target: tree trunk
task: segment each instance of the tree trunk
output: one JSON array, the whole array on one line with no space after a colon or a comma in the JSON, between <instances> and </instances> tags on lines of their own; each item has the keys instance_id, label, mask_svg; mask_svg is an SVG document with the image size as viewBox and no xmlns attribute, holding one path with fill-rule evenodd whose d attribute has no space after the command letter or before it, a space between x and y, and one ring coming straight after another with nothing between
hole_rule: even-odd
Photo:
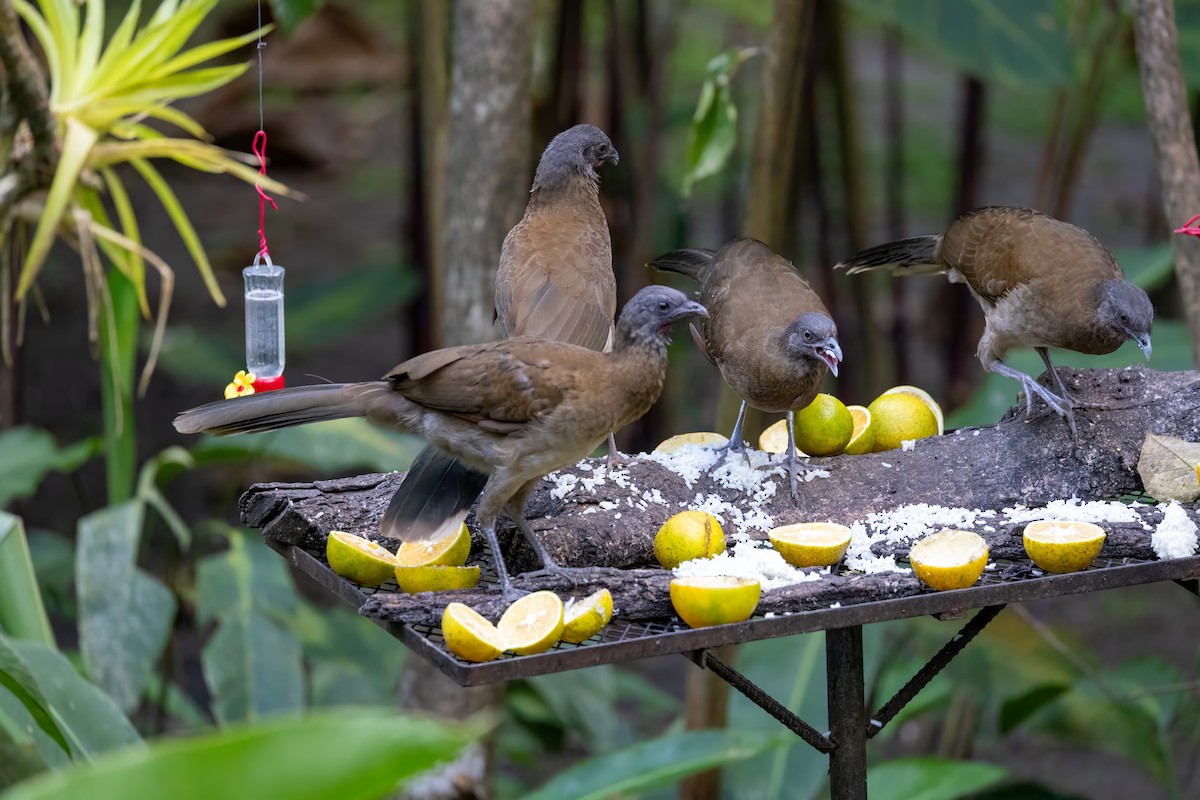
<instances>
[{"instance_id":1,"label":"tree trunk","mask_svg":"<svg viewBox=\"0 0 1200 800\"><path fill-rule=\"evenodd\" d=\"M1149 128L1154 142L1162 188L1163 208L1169 224L1180 225L1200 210L1200 165L1187 104L1187 96L1180 65L1173 3L1168 0L1134 0L1133 6L1137 54ZM1175 269L1191 337L1193 363L1200 367L1200 237L1176 236L1173 240L1175 247Z\"/></svg>"},{"instance_id":2,"label":"tree trunk","mask_svg":"<svg viewBox=\"0 0 1200 800\"><path fill-rule=\"evenodd\" d=\"M493 340L494 275L504 237L524 212L531 175L531 123L530 94L532 66L533 0L459 0L455 6L450 105L450 129L446 170L446 204L442 237L445 272L440 343L445 346Z\"/></svg>"}]
</instances>

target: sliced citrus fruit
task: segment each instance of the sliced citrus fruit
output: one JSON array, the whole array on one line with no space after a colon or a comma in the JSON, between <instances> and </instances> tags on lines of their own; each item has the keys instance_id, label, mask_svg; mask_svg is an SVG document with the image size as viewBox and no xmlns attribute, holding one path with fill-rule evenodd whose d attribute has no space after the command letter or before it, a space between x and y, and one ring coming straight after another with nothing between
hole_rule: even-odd
<instances>
[{"instance_id":1,"label":"sliced citrus fruit","mask_svg":"<svg viewBox=\"0 0 1200 800\"><path fill-rule=\"evenodd\" d=\"M841 453L851 440L854 430L854 420L847 408L839 399L828 394L820 393L808 406L794 413L794 427L796 446L806 453L816 456L827 456Z\"/></svg>"},{"instance_id":2,"label":"sliced citrus fruit","mask_svg":"<svg viewBox=\"0 0 1200 800\"><path fill-rule=\"evenodd\" d=\"M1025 551L1036 565L1047 572L1063 573L1081 570L1090 565L1098 556L1106 537L1104 530L1095 524L1079 521L1043 520L1031 522L1025 527L1023 537Z\"/></svg>"},{"instance_id":3,"label":"sliced citrus fruit","mask_svg":"<svg viewBox=\"0 0 1200 800\"><path fill-rule=\"evenodd\" d=\"M973 531L946 529L922 538L911 547L909 560L917 577L933 589L941 591L965 588L974 584L979 578L987 563L989 551L985 540Z\"/></svg>"},{"instance_id":4,"label":"sliced citrus fruit","mask_svg":"<svg viewBox=\"0 0 1200 800\"><path fill-rule=\"evenodd\" d=\"M777 421L769 426L761 433L758 441L759 449L764 452L778 454L787 452L788 435L785 418ZM797 456L802 457L810 455L797 446Z\"/></svg>"},{"instance_id":5,"label":"sliced citrus fruit","mask_svg":"<svg viewBox=\"0 0 1200 800\"><path fill-rule=\"evenodd\" d=\"M846 406L852 417L854 424L853 433L849 442L843 450L845 454L855 455L873 452L875 441L875 431L871 426L871 413L866 407L859 405Z\"/></svg>"},{"instance_id":6,"label":"sliced citrus fruit","mask_svg":"<svg viewBox=\"0 0 1200 800\"><path fill-rule=\"evenodd\" d=\"M564 627L561 640L571 643L577 644L590 638L600 631L612 618L613 606L611 593L605 587L577 602L573 597L564 607Z\"/></svg>"},{"instance_id":7,"label":"sliced citrus fruit","mask_svg":"<svg viewBox=\"0 0 1200 800\"><path fill-rule=\"evenodd\" d=\"M909 393L884 393L867 406L871 416L870 427L874 432L873 452L878 452L899 448L904 441L921 439L938 434L939 427L935 417L924 402Z\"/></svg>"},{"instance_id":8,"label":"sliced citrus fruit","mask_svg":"<svg viewBox=\"0 0 1200 800\"><path fill-rule=\"evenodd\" d=\"M674 578L669 587L672 604L677 614L691 627L696 628L744 621L753 614L761 595L761 586L759 581L749 578L725 576Z\"/></svg>"},{"instance_id":9,"label":"sliced citrus fruit","mask_svg":"<svg viewBox=\"0 0 1200 800\"><path fill-rule=\"evenodd\" d=\"M465 564L470 552L471 541L469 530L464 522L457 530L443 538L427 542L406 542L400 545L396 553L397 564L404 567L441 565L460 566Z\"/></svg>"},{"instance_id":10,"label":"sliced citrus fruit","mask_svg":"<svg viewBox=\"0 0 1200 800\"><path fill-rule=\"evenodd\" d=\"M460 658L474 662L486 662L494 659L505 651L505 643L499 631L492 623L465 604L455 602L447 605L443 613L441 622L442 634L448 649Z\"/></svg>"},{"instance_id":11,"label":"sliced citrus fruit","mask_svg":"<svg viewBox=\"0 0 1200 800\"><path fill-rule=\"evenodd\" d=\"M944 416L941 408L928 392L918 387L907 385L899 385L884 391L884 395L896 393L909 395L916 398L926 405L935 418L937 425L937 435L942 435L944 431Z\"/></svg>"},{"instance_id":12,"label":"sliced citrus fruit","mask_svg":"<svg viewBox=\"0 0 1200 800\"><path fill-rule=\"evenodd\" d=\"M725 551L726 544L725 537L720 523L712 514L697 510L688 510L674 515L663 524L657 532L654 541L654 552L657 559L664 568L673 569L683 562L698 558L707 558Z\"/></svg>"},{"instance_id":13,"label":"sliced citrus fruit","mask_svg":"<svg viewBox=\"0 0 1200 800\"><path fill-rule=\"evenodd\" d=\"M560 640L564 627L564 608L561 599L551 591L538 591L517 600L504 612L496 626L508 649L520 655L540 653L550 648Z\"/></svg>"},{"instance_id":14,"label":"sliced citrus fruit","mask_svg":"<svg viewBox=\"0 0 1200 800\"><path fill-rule=\"evenodd\" d=\"M395 556L387 549L373 541L344 531L331 531L327 539L326 558L334 572L364 586L377 586L391 577L396 564Z\"/></svg>"},{"instance_id":15,"label":"sliced citrus fruit","mask_svg":"<svg viewBox=\"0 0 1200 800\"><path fill-rule=\"evenodd\" d=\"M797 567L829 566L835 563L844 556L851 540L851 529L843 525L827 522L799 523L777 527L768 532L768 537L771 543L787 562Z\"/></svg>"},{"instance_id":16,"label":"sliced citrus fruit","mask_svg":"<svg viewBox=\"0 0 1200 800\"><path fill-rule=\"evenodd\" d=\"M672 436L660 443L654 448L655 452L670 454L688 445L717 448L722 447L728 443L728 438L718 433L712 432L691 432Z\"/></svg>"},{"instance_id":17,"label":"sliced citrus fruit","mask_svg":"<svg viewBox=\"0 0 1200 800\"><path fill-rule=\"evenodd\" d=\"M480 574L480 566L462 566L430 565L413 567L397 566L394 571L398 587L405 593L432 592L467 589L477 586Z\"/></svg>"}]
</instances>

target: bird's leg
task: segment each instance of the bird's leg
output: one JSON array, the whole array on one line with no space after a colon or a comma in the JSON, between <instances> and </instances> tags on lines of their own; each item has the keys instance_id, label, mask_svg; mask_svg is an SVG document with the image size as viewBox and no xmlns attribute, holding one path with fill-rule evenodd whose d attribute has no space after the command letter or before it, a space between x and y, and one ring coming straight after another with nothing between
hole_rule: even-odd
<instances>
[{"instance_id":1,"label":"bird's leg","mask_svg":"<svg viewBox=\"0 0 1200 800\"><path fill-rule=\"evenodd\" d=\"M610 473L617 468L629 463L629 459L618 450L615 440L615 434L610 432L608 440L607 468Z\"/></svg>"},{"instance_id":2,"label":"bird's leg","mask_svg":"<svg viewBox=\"0 0 1200 800\"><path fill-rule=\"evenodd\" d=\"M797 472L799 467L794 435L794 412L789 410L786 415L786 424L788 436L788 445L787 464L790 480L791 495L794 502L798 502L798 479Z\"/></svg>"},{"instance_id":3,"label":"bird's leg","mask_svg":"<svg viewBox=\"0 0 1200 800\"><path fill-rule=\"evenodd\" d=\"M1026 394L1027 418L1032 411L1032 398L1035 394L1043 400L1049 408L1067 420L1072 433L1073 439L1076 435L1076 428L1069 400L1055 395L1031 377L998 361L994 361L987 367L992 371L1018 381L1021 385Z\"/></svg>"},{"instance_id":4,"label":"bird's leg","mask_svg":"<svg viewBox=\"0 0 1200 800\"><path fill-rule=\"evenodd\" d=\"M493 519L489 524L483 526L483 531L492 554L496 572L499 580L502 597L506 603L515 600L519 594L513 589L510 576L507 571L501 551Z\"/></svg>"},{"instance_id":5,"label":"bird's leg","mask_svg":"<svg viewBox=\"0 0 1200 800\"><path fill-rule=\"evenodd\" d=\"M1070 408L1105 408L1104 404L1077 400L1067 390L1064 383L1051 362L1047 348L1040 347L1035 348L1042 359L1053 379L1055 386L1061 397Z\"/></svg>"},{"instance_id":6,"label":"bird's leg","mask_svg":"<svg viewBox=\"0 0 1200 800\"><path fill-rule=\"evenodd\" d=\"M744 455L749 466L750 459L742 438L742 428L747 407L747 403L743 400L741 404L734 428L730 436L729 442L723 447L717 450L717 458L709 468L710 472L723 465L731 452Z\"/></svg>"}]
</instances>

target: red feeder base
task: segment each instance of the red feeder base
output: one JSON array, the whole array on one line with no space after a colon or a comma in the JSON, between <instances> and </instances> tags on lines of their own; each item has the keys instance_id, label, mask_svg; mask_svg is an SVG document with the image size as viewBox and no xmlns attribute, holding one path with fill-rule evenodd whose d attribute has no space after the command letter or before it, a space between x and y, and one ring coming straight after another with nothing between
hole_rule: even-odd
<instances>
[{"instance_id":1,"label":"red feeder base","mask_svg":"<svg viewBox=\"0 0 1200 800\"><path fill-rule=\"evenodd\" d=\"M285 384L284 375L271 378L256 378L252 385L256 393L269 391L284 388Z\"/></svg>"}]
</instances>

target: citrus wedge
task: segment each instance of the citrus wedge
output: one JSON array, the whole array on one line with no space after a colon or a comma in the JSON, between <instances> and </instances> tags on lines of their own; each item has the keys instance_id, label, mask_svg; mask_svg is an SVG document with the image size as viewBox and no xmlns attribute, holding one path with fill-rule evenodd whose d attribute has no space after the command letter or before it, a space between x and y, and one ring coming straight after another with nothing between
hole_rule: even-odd
<instances>
[{"instance_id":1,"label":"citrus wedge","mask_svg":"<svg viewBox=\"0 0 1200 800\"><path fill-rule=\"evenodd\" d=\"M933 589L940 591L965 588L974 584L979 578L987 563L989 551L985 540L974 532L960 530L946 529L922 538L914 544L909 553L909 560L917 577Z\"/></svg>"},{"instance_id":2,"label":"citrus wedge","mask_svg":"<svg viewBox=\"0 0 1200 800\"><path fill-rule=\"evenodd\" d=\"M572 599L568 601L564 608L564 626L561 640L571 643L577 644L590 638L599 632L612 618L613 606L611 593L605 588L598 591L579 601Z\"/></svg>"},{"instance_id":3,"label":"citrus wedge","mask_svg":"<svg viewBox=\"0 0 1200 800\"><path fill-rule=\"evenodd\" d=\"M828 394L822 393L817 395L809 405L794 413L794 429L796 446L808 454L815 456L828 456L841 453L851 440L854 432L854 421L846 406L837 398Z\"/></svg>"},{"instance_id":4,"label":"citrus wedge","mask_svg":"<svg viewBox=\"0 0 1200 800\"><path fill-rule=\"evenodd\" d=\"M460 566L465 564L470 552L471 543L469 530L464 522L457 530L442 539L426 542L406 542L400 545L396 553L397 565L406 567L439 565Z\"/></svg>"},{"instance_id":5,"label":"citrus wedge","mask_svg":"<svg viewBox=\"0 0 1200 800\"><path fill-rule=\"evenodd\" d=\"M777 421L766 428L760 435L758 442L758 447L761 451L775 454L786 453L788 440L786 418ZM797 457L808 457L809 454L797 447Z\"/></svg>"},{"instance_id":6,"label":"citrus wedge","mask_svg":"<svg viewBox=\"0 0 1200 800\"><path fill-rule=\"evenodd\" d=\"M809 522L776 527L768 532L768 537L771 543L787 562L797 567L829 566L840 560L845 554L851 540L851 529L843 525L826 522Z\"/></svg>"},{"instance_id":7,"label":"citrus wedge","mask_svg":"<svg viewBox=\"0 0 1200 800\"><path fill-rule=\"evenodd\" d=\"M753 614L761 595L761 584L756 580L748 578L721 576L674 578L669 587L672 604L679 617L692 628L696 628L744 621Z\"/></svg>"},{"instance_id":8,"label":"citrus wedge","mask_svg":"<svg viewBox=\"0 0 1200 800\"><path fill-rule=\"evenodd\" d=\"M934 415L922 400L909 393L889 392L878 397L867 407L871 416L870 427L874 434L873 452L879 452L899 448L904 441L920 439L935 435L939 432L939 424Z\"/></svg>"},{"instance_id":9,"label":"citrus wedge","mask_svg":"<svg viewBox=\"0 0 1200 800\"><path fill-rule=\"evenodd\" d=\"M497 624L497 628L508 649L520 655L540 653L550 648L560 640L564 627L564 607L559 597L551 591L538 591L516 600L504 613Z\"/></svg>"},{"instance_id":10,"label":"citrus wedge","mask_svg":"<svg viewBox=\"0 0 1200 800\"><path fill-rule=\"evenodd\" d=\"M937 426L937 435L942 435L944 431L944 416L940 406L927 391L911 385L898 385L887 390L882 394L905 394L916 398L926 405L935 418Z\"/></svg>"},{"instance_id":11,"label":"citrus wedge","mask_svg":"<svg viewBox=\"0 0 1200 800\"><path fill-rule=\"evenodd\" d=\"M1079 521L1042 520L1031 522L1025 527L1023 537L1025 551L1036 565L1047 572L1061 573L1083 570L1095 560L1103 546L1106 536L1104 530L1095 524Z\"/></svg>"},{"instance_id":12,"label":"citrus wedge","mask_svg":"<svg viewBox=\"0 0 1200 800\"><path fill-rule=\"evenodd\" d=\"M725 537L720 523L712 514L697 510L688 510L674 515L665 522L656 533L654 541L654 552L657 559L664 568L673 569L683 562L698 558L707 558L725 551L726 545Z\"/></svg>"},{"instance_id":13,"label":"citrus wedge","mask_svg":"<svg viewBox=\"0 0 1200 800\"><path fill-rule=\"evenodd\" d=\"M505 651L505 643L498 630L492 623L465 604L455 602L447 605L443 613L441 622L442 634L448 649L464 661L483 662L493 660Z\"/></svg>"},{"instance_id":14,"label":"citrus wedge","mask_svg":"<svg viewBox=\"0 0 1200 800\"><path fill-rule=\"evenodd\" d=\"M480 566L461 566L432 565L415 567L397 566L394 571L396 580L400 589L405 593L434 592L472 588L477 585L480 573Z\"/></svg>"},{"instance_id":15,"label":"citrus wedge","mask_svg":"<svg viewBox=\"0 0 1200 800\"><path fill-rule=\"evenodd\" d=\"M842 453L853 455L869 453L874 450L875 438L875 431L871 427L871 412L865 407L858 404L846 407L852 417L854 424L852 437Z\"/></svg>"},{"instance_id":16,"label":"citrus wedge","mask_svg":"<svg viewBox=\"0 0 1200 800\"><path fill-rule=\"evenodd\" d=\"M674 435L663 441L654 448L655 452L670 454L686 446L692 445L716 448L722 447L728 443L728 438L716 432L693 432Z\"/></svg>"},{"instance_id":17,"label":"citrus wedge","mask_svg":"<svg viewBox=\"0 0 1200 800\"><path fill-rule=\"evenodd\" d=\"M334 572L363 586L377 586L391 577L396 564L395 557L389 550L370 540L344 531L331 531L327 539L326 558Z\"/></svg>"}]
</instances>

